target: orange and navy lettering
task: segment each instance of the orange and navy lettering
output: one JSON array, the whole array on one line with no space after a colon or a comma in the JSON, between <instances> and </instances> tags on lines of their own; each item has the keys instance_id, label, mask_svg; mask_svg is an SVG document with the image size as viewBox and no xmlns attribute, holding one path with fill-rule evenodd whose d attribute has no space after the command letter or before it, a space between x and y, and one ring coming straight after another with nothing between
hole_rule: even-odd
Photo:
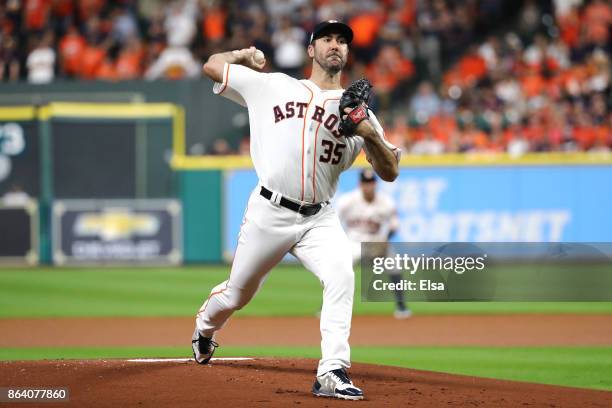
<instances>
[{"instance_id":1,"label":"orange and navy lettering","mask_svg":"<svg viewBox=\"0 0 612 408\"><path fill-rule=\"evenodd\" d=\"M284 106L280 105L276 105L273 107L273 111L275 123L278 123L284 120L296 117L301 119L304 118L304 112L309 103L301 102L289 101ZM322 107L315 104L313 113L310 119L315 121L321 124L337 138L341 137L340 133L337 129L337 125L339 121L338 115L330 112L325 118L326 110Z\"/></svg>"}]
</instances>

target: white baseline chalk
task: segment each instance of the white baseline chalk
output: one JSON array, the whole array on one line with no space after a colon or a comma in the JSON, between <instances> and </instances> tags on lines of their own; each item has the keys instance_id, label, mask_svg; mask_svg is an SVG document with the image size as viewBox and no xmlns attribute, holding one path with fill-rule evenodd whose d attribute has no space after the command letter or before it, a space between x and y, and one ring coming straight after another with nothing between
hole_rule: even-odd
<instances>
[{"instance_id":1,"label":"white baseline chalk","mask_svg":"<svg viewBox=\"0 0 612 408\"><path fill-rule=\"evenodd\" d=\"M194 361L193 358L143 358L139 359L127 359L128 362L150 363L165 362L187 362ZM226 358L212 358L211 361L238 361L253 360L253 358L239 357L228 357Z\"/></svg>"}]
</instances>

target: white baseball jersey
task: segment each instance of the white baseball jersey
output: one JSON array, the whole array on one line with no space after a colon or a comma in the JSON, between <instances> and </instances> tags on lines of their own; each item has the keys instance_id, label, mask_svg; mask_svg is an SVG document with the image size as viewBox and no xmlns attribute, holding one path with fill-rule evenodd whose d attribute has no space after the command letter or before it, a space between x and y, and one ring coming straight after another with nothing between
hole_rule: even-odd
<instances>
[{"instance_id":1,"label":"white baseball jersey","mask_svg":"<svg viewBox=\"0 0 612 408\"><path fill-rule=\"evenodd\" d=\"M395 203L390 197L381 193L377 192L373 201L369 202L366 201L361 190L357 189L339 197L336 206L338 214L344 226L349 239L355 242L387 242L390 231L398 230L399 224Z\"/></svg>"},{"instance_id":2,"label":"white baseball jersey","mask_svg":"<svg viewBox=\"0 0 612 408\"><path fill-rule=\"evenodd\" d=\"M343 90L322 90L310 80L299 80L281 73L261 73L241 65L225 63L222 83L215 83L213 91L248 108L250 124L250 152L256 172L262 185L293 200L314 203L330 200L335 193L340 173L351 166L365 144L362 136L342 137L337 129L339 124L338 107ZM383 129L370 111L370 119L380 136L384 138Z\"/></svg>"}]
</instances>

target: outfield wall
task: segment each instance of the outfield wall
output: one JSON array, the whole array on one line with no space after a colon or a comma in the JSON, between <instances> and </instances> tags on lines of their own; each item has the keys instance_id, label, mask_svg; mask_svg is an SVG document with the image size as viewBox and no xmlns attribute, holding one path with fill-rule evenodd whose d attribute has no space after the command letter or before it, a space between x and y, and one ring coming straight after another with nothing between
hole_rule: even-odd
<instances>
[{"instance_id":1,"label":"outfield wall","mask_svg":"<svg viewBox=\"0 0 612 408\"><path fill-rule=\"evenodd\" d=\"M379 182L379 190L392 196L397 203L400 220L400 229L394 240L445 242L463 241L526 242L612 242L612 165L494 165L454 166L403 167L395 183ZM253 168L228 169L177 169L178 197L182 203L183 245L182 259L187 263L218 263L231 259L248 197L258 181ZM339 183L337 197L357 187L359 168L344 172ZM51 260L44 252L50 245L44 225L49 220L41 211L41 261L45 263Z\"/></svg>"},{"instance_id":2,"label":"outfield wall","mask_svg":"<svg viewBox=\"0 0 612 408\"><path fill-rule=\"evenodd\" d=\"M514 242L612 242L612 166L588 165L577 166L543 165L514 166L501 165L497 166L441 167L418 167L402 168L398 179L393 183L379 182L379 190L392 196L397 205L400 218L400 229L394 240L398 241L433 242L491 241ZM244 210L249 194L258 181L252 168L226 171L224 190L225 203L223 248L226 255L233 253ZM351 169L343 174L339 183L337 197L357 187L359 169Z\"/></svg>"},{"instance_id":3,"label":"outfield wall","mask_svg":"<svg viewBox=\"0 0 612 408\"><path fill-rule=\"evenodd\" d=\"M257 182L249 157L191 156L189 147L211 140L220 135L225 138L237 111L229 110L221 100L217 106L199 94L211 84L205 81L138 85L122 89L124 85L95 83L85 86L8 87L0 99L0 105L22 103L27 105L0 107L0 196L16 184L38 202L40 261L51 261L50 207L56 199L129 199L180 198L183 210L183 260L189 263L217 263L231 258L248 196ZM507 155L453 154L438 156L405 156L399 180L391 184L381 182L381 190L391 194L398 204L402 224L396 240L409 241L589 241L612 242L612 156L608 154L570 153L527 154L518 159ZM356 187L358 170L348 170L339 181L339 195ZM170 100L181 104L143 103L143 101ZM357 167L369 166L361 156L356 163ZM214 124L206 120L215 116Z\"/></svg>"},{"instance_id":4,"label":"outfield wall","mask_svg":"<svg viewBox=\"0 0 612 408\"><path fill-rule=\"evenodd\" d=\"M131 199L180 198L183 212L183 253L178 257L189 263L217 263L231 258L248 196L257 183L256 176L249 157L217 157L188 155L184 107L171 104L140 103L53 103L42 106L16 106L0 108L0 196L17 183L39 204L39 251L34 251L28 262L39 258L43 263L51 261L50 205L57 199ZM612 242L612 156L608 154L573 153L527 154L519 158L501 154L452 154L440 156L407 156L402 159L400 178L393 184L381 182L381 190L391 194L398 204L402 224L396 241L521 241ZM358 170L353 169L342 175L339 185L339 195L356 187ZM355 163L357 168L370 165L360 156Z\"/></svg>"}]
</instances>

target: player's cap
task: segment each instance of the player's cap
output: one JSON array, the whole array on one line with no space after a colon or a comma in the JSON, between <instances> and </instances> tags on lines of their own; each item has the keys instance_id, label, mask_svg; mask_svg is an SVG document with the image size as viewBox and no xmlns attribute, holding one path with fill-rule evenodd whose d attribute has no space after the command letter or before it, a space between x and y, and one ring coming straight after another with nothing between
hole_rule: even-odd
<instances>
[{"instance_id":1,"label":"player's cap","mask_svg":"<svg viewBox=\"0 0 612 408\"><path fill-rule=\"evenodd\" d=\"M353 38L353 31L348 25L343 23L336 20L327 20L316 25L313 30L310 37L310 43L326 34L331 32L335 33L339 33L346 37L347 43L351 42Z\"/></svg>"},{"instance_id":2,"label":"player's cap","mask_svg":"<svg viewBox=\"0 0 612 408\"><path fill-rule=\"evenodd\" d=\"M373 170L369 169L364 169L360 174L360 181L363 182L375 182L376 180L376 176Z\"/></svg>"}]
</instances>

